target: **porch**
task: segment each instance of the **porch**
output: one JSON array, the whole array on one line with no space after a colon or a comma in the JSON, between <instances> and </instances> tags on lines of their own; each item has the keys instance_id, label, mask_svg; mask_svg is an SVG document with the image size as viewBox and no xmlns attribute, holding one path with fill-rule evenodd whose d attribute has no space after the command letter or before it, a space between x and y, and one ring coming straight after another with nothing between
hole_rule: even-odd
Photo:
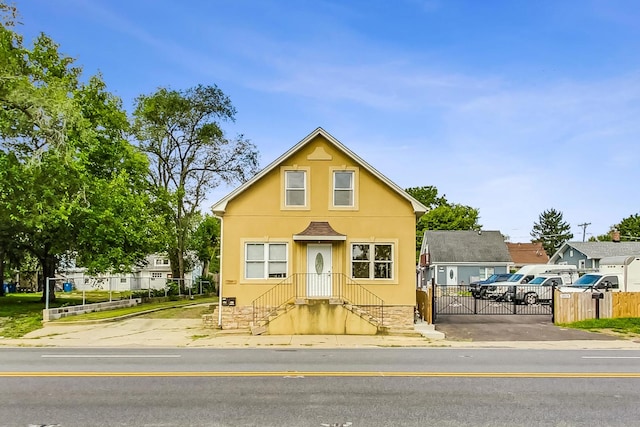
<instances>
[{"instance_id":1,"label":"porch","mask_svg":"<svg viewBox=\"0 0 640 427\"><path fill-rule=\"evenodd\" d=\"M297 273L288 277L252 302L252 314L251 329L254 334L271 333L327 334L368 334L385 333L385 305L382 299L342 273Z\"/></svg>"}]
</instances>

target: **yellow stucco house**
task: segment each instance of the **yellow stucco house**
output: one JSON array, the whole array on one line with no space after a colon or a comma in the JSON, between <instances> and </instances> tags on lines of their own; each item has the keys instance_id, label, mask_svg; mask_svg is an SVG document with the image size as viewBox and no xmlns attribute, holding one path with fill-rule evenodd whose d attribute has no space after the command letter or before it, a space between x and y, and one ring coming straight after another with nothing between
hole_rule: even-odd
<instances>
[{"instance_id":1,"label":"yellow stucco house","mask_svg":"<svg viewBox=\"0 0 640 427\"><path fill-rule=\"evenodd\" d=\"M224 329L249 328L256 334L374 334L413 326L416 287L415 230L416 220L427 210L424 206L346 147L322 128L318 128L248 181L212 206L213 213L221 219L221 252L219 326Z\"/></svg>"}]
</instances>

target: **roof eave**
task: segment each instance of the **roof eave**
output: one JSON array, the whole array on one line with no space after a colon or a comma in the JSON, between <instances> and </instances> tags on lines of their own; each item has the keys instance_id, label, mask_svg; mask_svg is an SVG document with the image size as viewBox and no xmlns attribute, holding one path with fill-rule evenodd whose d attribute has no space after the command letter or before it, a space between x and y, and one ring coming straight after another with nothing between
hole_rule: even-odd
<instances>
[{"instance_id":1,"label":"roof eave","mask_svg":"<svg viewBox=\"0 0 640 427\"><path fill-rule=\"evenodd\" d=\"M296 241L346 241L346 235L338 235L332 236L320 235L316 236L310 235L293 235L293 240Z\"/></svg>"},{"instance_id":2,"label":"roof eave","mask_svg":"<svg viewBox=\"0 0 640 427\"><path fill-rule=\"evenodd\" d=\"M429 210L428 208L418 201L396 184L369 164L323 129L318 127L303 139L247 181L228 194L212 206L211 210L218 215L223 215L226 209L227 203L254 183L281 164L285 159L289 157L314 138L321 135L354 160L361 165L369 172L385 183L403 197L410 202L417 219Z\"/></svg>"}]
</instances>

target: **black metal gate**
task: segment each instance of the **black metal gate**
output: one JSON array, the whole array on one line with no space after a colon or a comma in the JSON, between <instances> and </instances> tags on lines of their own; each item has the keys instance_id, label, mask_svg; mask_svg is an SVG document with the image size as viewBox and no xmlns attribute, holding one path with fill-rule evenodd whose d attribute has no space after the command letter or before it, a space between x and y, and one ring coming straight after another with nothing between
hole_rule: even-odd
<instances>
[{"instance_id":1,"label":"black metal gate","mask_svg":"<svg viewBox=\"0 0 640 427\"><path fill-rule=\"evenodd\" d=\"M435 322L439 314L445 315L549 315L553 318L553 314L555 287L534 285L507 285L502 283L487 287L483 293L472 293L467 286L456 285L455 286L432 284L432 297L433 317Z\"/></svg>"}]
</instances>

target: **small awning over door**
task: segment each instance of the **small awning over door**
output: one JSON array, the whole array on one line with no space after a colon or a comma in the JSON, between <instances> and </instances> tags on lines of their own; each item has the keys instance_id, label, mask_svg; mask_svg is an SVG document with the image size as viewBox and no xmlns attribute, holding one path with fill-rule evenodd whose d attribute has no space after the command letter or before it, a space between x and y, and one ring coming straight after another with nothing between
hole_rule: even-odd
<instances>
[{"instance_id":1,"label":"small awning over door","mask_svg":"<svg viewBox=\"0 0 640 427\"><path fill-rule=\"evenodd\" d=\"M297 234L293 235L293 241L346 241L346 235L337 232L330 226L329 222L312 221L305 230Z\"/></svg>"}]
</instances>

